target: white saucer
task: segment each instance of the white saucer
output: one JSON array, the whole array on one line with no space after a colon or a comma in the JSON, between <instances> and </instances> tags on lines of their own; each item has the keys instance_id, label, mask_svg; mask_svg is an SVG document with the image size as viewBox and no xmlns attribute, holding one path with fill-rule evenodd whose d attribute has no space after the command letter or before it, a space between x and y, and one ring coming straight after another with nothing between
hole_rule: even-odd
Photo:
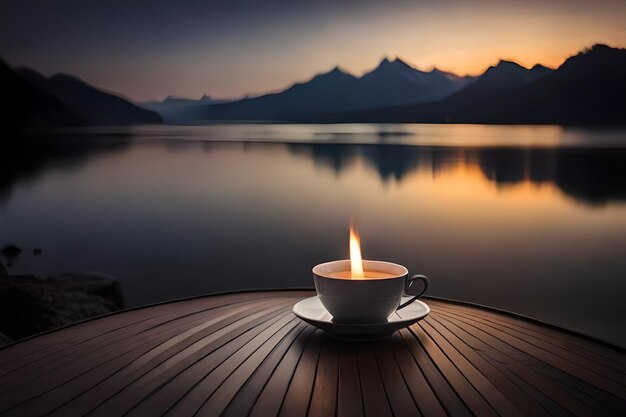
<instances>
[{"instance_id":1,"label":"white saucer","mask_svg":"<svg viewBox=\"0 0 626 417\"><path fill-rule=\"evenodd\" d=\"M346 340L369 341L382 339L390 337L395 331L408 326L420 320L429 314L430 308L424 303L417 300L398 312L394 312L388 319L387 323L367 324L345 324L332 322L332 317L324 307L317 295L303 300L295 304L293 308L294 314L306 322L325 331L331 336L338 339ZM403 297L402 302L408 301L412 297Z\"/></svg>"}]
</instances>

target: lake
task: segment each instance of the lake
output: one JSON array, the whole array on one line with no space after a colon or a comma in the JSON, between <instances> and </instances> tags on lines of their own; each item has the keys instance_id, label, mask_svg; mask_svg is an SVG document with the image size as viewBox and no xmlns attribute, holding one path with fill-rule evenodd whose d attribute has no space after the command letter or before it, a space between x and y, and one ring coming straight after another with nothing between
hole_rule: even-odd
<instances>
[{"instance_id":1,"label":"lake","mask_svg":"<svg viewBox=\"0 0 626 417\"><path fill-rule=\"evenodd\" d=\"M217 125L213 126L161 126L59 131L48 142L27 144L4 154L0 185L0 247L12 242L25 249L8 271L44 276L67 271L101 271L120 279L127 308L201 294L248 289L312 287L311 268L315 263L348 257L348 227L351 216L358 215L364 258L394 261L431 278L429 294L483 304L516 312L626 346L623 324L626 309L626 130L565 129L553 126L372 125ZM43 248L42 255L32 255L33 248Z\"/></svg>"}]
</instances>

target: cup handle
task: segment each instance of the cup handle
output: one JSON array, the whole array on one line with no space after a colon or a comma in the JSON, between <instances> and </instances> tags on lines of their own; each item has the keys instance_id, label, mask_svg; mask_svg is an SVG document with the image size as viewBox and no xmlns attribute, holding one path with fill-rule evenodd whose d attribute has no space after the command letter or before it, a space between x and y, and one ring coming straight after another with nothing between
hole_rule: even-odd
<instances>
[{"instance_id":1,"label":"cup handle","mask_svg":"<svg viewBox=\"0 0 626 417\"><path fill-rule=\"evenodd\" d=\"M409 300L399 306L396 311L406 307L410 304L414 302L419 297L427 290L429 283L429 279L424 275L416 274L411 277L408 282L407 288L410 288L415 281L420 280L424 283L423 288L419 293L420 294L415 295Z\"/></svg>"}]
</instances>

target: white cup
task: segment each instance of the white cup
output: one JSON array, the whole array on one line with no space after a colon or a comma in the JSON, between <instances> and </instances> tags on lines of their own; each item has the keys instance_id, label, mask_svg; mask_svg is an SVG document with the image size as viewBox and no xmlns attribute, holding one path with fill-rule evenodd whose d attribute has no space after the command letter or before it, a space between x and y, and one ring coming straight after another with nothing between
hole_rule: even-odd
<instances>
[{"instance_id":1,"label":"white cup","mask_svg":"<svg viewBox=\"0 0 626 417\"><path fill-rule=\"evenodd\" d=\"M415 275L408 279L408 271L403 265L380 261L363 260L363 270L382 272L393 275L389 277L382 278L348 279L334 278L329 276L332 272L347 271L351 269L350 260L339 260L316 265L312 270L317 293L326 310L333 316L333 321L338 323L365 324L384 323L392 313L409 305L425 292L429 282L427 277L423 275ZM423 289L409 301L401 304L401 299L405 290L411 287L414 282L419 280L423 282Z\"/></svg>"}]
</instances>

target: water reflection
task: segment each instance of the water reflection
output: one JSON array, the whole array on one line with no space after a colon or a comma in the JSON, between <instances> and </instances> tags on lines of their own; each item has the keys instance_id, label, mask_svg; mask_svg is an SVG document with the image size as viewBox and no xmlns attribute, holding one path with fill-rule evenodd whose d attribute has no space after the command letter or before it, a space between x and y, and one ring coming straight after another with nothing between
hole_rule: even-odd
<instances>
[{"instance_id":1,"label":"water reflection","mask_svg":"<svg viewBox=\"0 0 626 417\"><path fill-rule=\"evenodd\" d=\"M597 205L626 200L626 148L516 148L506 147L472 148L377 144L301 143L274 143L236 142L230 143L205 141L200 145L205 153L226 148L239 148L245 151L266 148L286 147L291 154L309 158L319 167L331 170L338 175L347 170L359 159L375 170L383 185L393 181L400 183L408 176L419 170L428 170L434 176L447 170L457 169L459 165L479 167L486 179L501 187L525 183L539 184L552 183L569 196L587 204ZM0 202L6 202L16 182L24 181L31 182L50 170L65 170L78 169L91 158L106 153L128 150L133 144L129 136L108 136L84 134L61 138L55 137L36 138L32 140L8 142L0 153ZM189 148L189 143L172 140L161 142L172 152Z\"/></svg>"},{"instance_id":2,"label":"water reflection","mask_svg":"<svg viewBox=\"0 0 626 417\"><path fill-rule=\"evenodd\" d=\"M357 159L361 159L374 169L383 183L392 181L401 182L408 176L418 170L429 170L434 176L447 170L457 169L460 163L466 167L478 166L487 180L494 182L498 187L527 183L539 184L552 183L567 195L587 204L599 205L614 201L624 201L626 197L626 149L530 148L475 148L427 147L400 145L356 145L334 144L287 144L289 151L296 155L304 155L312 159L318 166L331 169L338 174L350 167ZM276 146L256 144L255 146Z\"/></svg>"},{"instance_id":3,"label":"water reflection","mask_svg":"<svg viewBox=\"0 0 626 417\"><path fill-rule=\"evenodd\" d=\"M487 178L502 186L524 182L537 183L552 182L562 191L571 197L589 204L605 204L611 201L622 201L626 199L626 152L622 149L585 149L567 148L565 149L490 149L475 151L478 163Z\"/></svg>"},{"instance_id":4,"label":"water reflection","mask_svg":"<svg viewBox=\"0 0 626 417\"><path fill-rule=\"evenodd\" d=\"M401 182L406 176L419 169L430 169L433 173L454 166L463 155L463 151L453 148L438 148L401 145L357 145L335 144L292 144L287 145L293 154L304 154L312 158L316 164L332 168L338 174L358 158L362 159L377 172L380 179L385 183L392 181Z\"/></svg>"},{"instance_id":5,"label":"water reflection","mask_svg":"<svg viewBox=\"0 0 626 417\"><path fill-rule=\"evenodd\" d=\"M34 183L42 176L51 171L57 171L78 170L91 159L108 153L119 152L129 149L131 145L130 137L126 135L110 135L103 137L86 134L80 134L69 136L36 136L9 138L0 145L0 204L7 203L16 185L22 183Z\"/></svg>"}]
</instances>

